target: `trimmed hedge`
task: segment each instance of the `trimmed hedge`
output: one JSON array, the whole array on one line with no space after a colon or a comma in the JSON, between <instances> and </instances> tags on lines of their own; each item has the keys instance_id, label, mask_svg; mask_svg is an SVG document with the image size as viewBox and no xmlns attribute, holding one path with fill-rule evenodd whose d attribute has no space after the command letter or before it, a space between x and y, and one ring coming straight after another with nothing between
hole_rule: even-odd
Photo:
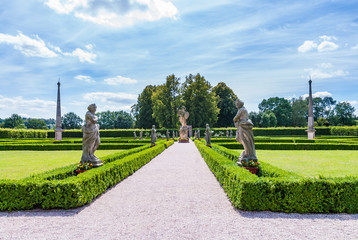
<instances>
[{"instance_id":1,"label":"trimmed hedge","mask_svg":"<svg viewBox=\"0 0 358 240\"><path fill-rule=\"evenodd\" d=\"M352 126L348 127L332 127L330 131L330 132L332 135L347 136L358 136L358 126Z\"/></svg>"},{"instance_id":2,"label":"trimmed hedge","mask_svg":"<svg viewBox=\"0 0 358 240\"><path fill-rule=\"evenodd\" d=\"M335 143L284 143L255 143L255 149L266 150L358 150L358 144L353 144L345 143L341 144ZM239 143L221 143L220 145L229 149L243 149L243 146Z\"/></svg>"},{"instance_id":3,"label":"trimmed hedge","mask_svg":"<svg viewBox=\"0 0 358 240\"><path fill-rule=\"evenodd\" d=\"M105 164L101 167L92 169L77 176L61 176L65 179L60 179L44 180L43 176L47 176L47 179L51 179L51 175L42 174L42 176L36 176L20 180L0 180L0 211L6 211L21 210L37 208L49 209L52 208L62 208L67 209L82 206L90 202L105 191L133 173L160 153L165 150L166 146L173 144L173 140L165 143L158 143L156 147L149 148L137 153L132 154ZM62 173L67 173L62 169L56 171L62 171Z\"/></svg>"},{"instance_id":4,"label":"trimmed hedge","mask_svg":"<svg viewBox=\"0 0 358 240\"><path fill-rule=\"evenodd\" d=\"M0 145L0 151L9 151L22 150L43 151L57 151L62 150L60 151L67 150L82 150L82 143L80 144L16 144ZM101 150L108 150L125 149L129 149L139 147L146 143L142 143L142 145L139 141L138 143L119 143L121 144L115 143L105 143L100 144L98 149Z\"/></svg>"},{"instance_id":5,"label":"trimmed hedge","mask_svg":"<svg viewBox=\"0 0 358 240\"><path fill-rule=\"evenodd\" d=\"M0 138L47 138L47 131L45 130L39 130L15 129L6 129L0 128Z\"/></svg>"},{"instance_id":6,"label":"trimmed hedge","mask_svg":"<svg viewBox=\"0 0 358 240\"><path fill-rule=\"evenodd\" d=\"M213 149L206 147L201 141L195 141L196 146L207 163L209 167L221 184L234 206L239 209L255 211L272 211L287 212L310 213L328 213L332 212L339 213L358 213L358 198L354 197L358 195L358 177L316 179L299 177L292 175L287 175L283 177L259 177L242 168L237 166L236 163L217 152ZM261 164L262 171L268 172L275 171L269 164Z\"/></svg>"}]
</instances>

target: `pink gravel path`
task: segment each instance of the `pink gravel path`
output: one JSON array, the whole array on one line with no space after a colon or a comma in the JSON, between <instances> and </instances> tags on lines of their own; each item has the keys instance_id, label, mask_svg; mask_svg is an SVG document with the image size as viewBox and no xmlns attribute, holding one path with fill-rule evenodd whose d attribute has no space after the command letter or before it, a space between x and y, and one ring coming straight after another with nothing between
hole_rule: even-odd
<instances>
[{"instance_id":1,"label":"pink gravel path","mask_svg":"<svg viewBox=\"0 0 358 240\"><path fill-rule=\"evenodd\" d=\"M358 239L358 214L291 214L267 212L247 212L234 209L222 188L201 157L194 144L176 143L131 176L121 182L90 204L81 208L69 210L38 210L11 212L0 212L0 239L337 239Z\"/></svg>"}]
</instances>

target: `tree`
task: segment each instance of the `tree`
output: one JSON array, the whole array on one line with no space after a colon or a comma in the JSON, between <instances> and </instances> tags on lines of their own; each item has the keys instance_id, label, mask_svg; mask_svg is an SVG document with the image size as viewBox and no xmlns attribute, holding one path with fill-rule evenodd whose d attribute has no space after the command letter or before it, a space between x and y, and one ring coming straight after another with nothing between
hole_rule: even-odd
<instances>
[{"instance_id":1,"label":"tree","mask_svg":"<svg viewBox=\"0 0 358 240\"><path fill-rule=\"evenodd\" d=\"M217 106L220 111L218 115L218 119L216 124L214 125L217 127L225 127L234 126L233 123L233 119L237 113L237 109L235 103L236 99L238 98L232 90L232 89L228 87L225 83L221 82L211 90L218 96L218 101Z\"/></svg>"},{"instance_id":2,"label":"tree","mask_svg":"<svg viewBox=\"0 0 358 240\"><path fill-rule=\"evenodd\" d=\"M117 113L117 117L115 123L115 129L126 129L133 128L134 121L132 117L129 113L122 111L118 111L120 112L115 112Z\"/></svg>"},{"instance_id":3,"label":"tree","mask_svg":"<svg viewBox=\"0 0 358 240\"><path fill-rule=\"evenodd\" d=\"M307 99L303 99L302 97L297 99L293 98L291 101L292 107L292 126L297 127L302 127L307 126L308 110L308 97Z\"/></svg>"},{"instance_id":4,"label":"tree","mask_svg":"<svg viewBox=\"0 0 358 240\"><path fill-rule=\"evenodd\" d=\"M128 129L133 127L133 120L129 113L122 111L107 111L103 112L96 113L97 117L98 115L98 125L99 123L101 129Z\"/></svg>"},{"instance_id":5,"label":"tree","mask_svg":"<svg viewBox=\"0 0 358 240\"><path fill-rule=\"evenodd\" d=\"M26 127L29 129L48 129L47 125L43 119L28 119L25 123Z\"/></svg>"},{"instance_id":6,"label":"tree","mask_svg":"<svg viewBox=\"0 0 358 240\"><path fill-rule=\"evenodd\" d=\"M260 125L260 124L262 113L250 112L249 114L249 118L252 122L254 125L254 127L259 127Z\"/></svg>"},{"instance_id":7,"label":"tree","mask_svg":"<svg viewBox=\"0 0 358 240\"><path fill-rule=\"evenodd\" d=\"M26 127L22 118L17 114L12 114L11 117L5 119L4 124L4 128L11 128L22 129L26 128Z\"/></svg>"},{"instance_id":8,"label":"tree","mask_svg":"<svg viewBox=\"0 0 358 240\"><path fill-rule=\"evenodd\" d=\"M140 95L138 96L137 103L132 106L132 110L131 111L135 119L135 126L136 128L140 128L151 129L153 124L154 125L156 124L156 122L152 115L153 115L153 109L152 96L156 89L156 86L149 85L144 88L144 89Z\"/></svg>"},{"instance_id":9,"label":"tree","mask_svg":"<svg viewBox=\"0 0 358 240\"><path fill-rule=\"evenodd\" d=\"M169 127L176 128L178 121L177 111L180 104L179 85L180 87L179 78L176 78L174 74L167 76L165 84L158 86L152 96L153 110L153 117L159 125L159 127Z\"/></svg>"},{"instance_id":10,"label":"tree","mask_svg":"<svg viewBox=\"0 0 358 240\"><path fill-rule=\"evenodd\" d=\"M276 117L272 111L268 110L267 111L263 113L261 117L259 126L262 127L266 127L264 128L271 127L276 127L277 123L277 121Z\"/></svg>"},{"instance_id":11,"label":"tree","mask_svg":"<svg viewBox=\"0 0 358 240\"><path fill-rule=\"evenodd\" d=\"M82 125L83 121L80 117L73 112L70 112L66 114L62 117L62 128L67 129L80 129Z\"/></svg>"},{"instance_id":12,"label":"tree","mask_svg":"<svg viewBox=\"0 0 358 240\"><path fill-rule=\"evenodd\" d=\"M354 115L355 109L350 103L346 102L340 102L335 106L334 110L336 114L336 124L339 125L355 125L355 121L354 120L355 116Z\"/></svg>"},{"instance_id":13,"label":"tree","mask_svg":"<svg viewBox=\"0 0 358 240\"><path fill-rule=\"evenodd\" d=\"M313 105L313 109L314 119L316 120L319 118L323 118L328 119L334 115L334 111L333 110L336 103L336 101L331 97L324 97L323 99L319 97L317 97L312 99Z\"/></svg>"},{"instance_id":14,"label":"tree","mask_svg":"<svg viewBox=\"0 0 358 240\"><path fill-rule=\"evenodd\" d=\"M194 127L204 127L206 123L213 125L217 122L219 110L217 104L218 98L212 90L209 82L205 80L205 78L199 74L194 76L191 74L188 76L186 76L186 79L181 88L183 103L190 115L187 121L187 125L191 125Z\"/></svg>"},{"instance_id":15,"label":"tree","mask_svg":"<svg viewBox=\"0 0 358 240\"><path fill-rule=\"evenodd\" d=\"M272 111L275 115L277 119L277 126L289 126L291 125L292 109L290 102L286 99L277 97L273 97L266 100L265 98L258 106L261 112L264 112L268 110Z\"/></svg>"}]
</instances>

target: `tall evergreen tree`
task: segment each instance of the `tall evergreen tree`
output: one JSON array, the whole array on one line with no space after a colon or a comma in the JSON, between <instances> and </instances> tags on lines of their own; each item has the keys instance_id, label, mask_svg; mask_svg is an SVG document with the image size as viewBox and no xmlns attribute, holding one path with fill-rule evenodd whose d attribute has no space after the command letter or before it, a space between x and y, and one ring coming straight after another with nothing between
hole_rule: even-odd
<instances>
[{"instance_id":1,"label":"tall evergreen tree","mask_svg":"<svg viewBox=\"0 0 358 240\"><path fill-rule=\"evenodd\" d=\"M188 76L186 76L186 79L182 86L182 95L183 103L190 115L187 121L187 125L191 125L194 127L204 127L207 122L212 126L217 122L219 111L217 104L218 98L212 90L210 83L202 76L198 74L194 76L191 74Z\"/></svg>"},{"instance_id":2,"label":"tall evergreen tree","mask_svg":"<svg viewBox=\"0 0 358 240\"><path fill-rule=\"evenodd\" d=\"M233 122L233 118L234 118L237 112L237 109L235 103L236 99L238 98L235 94L232 89L228 87L225 83L221 82L211 90L218 96L218 102L217 106L220 110L218 117L217 123L214 125L217 127L232 127L234 126Z\"/></svg>"},{"instance_id":3,"label":"tall evergreen tree","mask_svg":"<svg viewBox=\"0 0 358 240\"><path fill-rule=\"evenodd\" d=\"M155 86L150 85L146 86L142 92L138 97L137 104L133 105L132 108L132 113L135 119L135 126L136 128L140 128L151 129L152 125L156 124L156 122L152 115L153 115L153 109L152 96L156 89L156 86Z\"/></svg>"},{"instance_id":4,"label":"tall evergreen tree","mask_svg":"<svg viewBox=\"0 0 358 240\"><path fill-rule=\"evenodd\" d=\"M157 87L156 91L152 94L153 112L153 116L160 127L169 127L173 128L177 127L178 118L177 114L177 110L180 104L179 86L180 88L179 78L176 78L174 74L167 76L166 83Z\"/></svg>"}]
</instances>

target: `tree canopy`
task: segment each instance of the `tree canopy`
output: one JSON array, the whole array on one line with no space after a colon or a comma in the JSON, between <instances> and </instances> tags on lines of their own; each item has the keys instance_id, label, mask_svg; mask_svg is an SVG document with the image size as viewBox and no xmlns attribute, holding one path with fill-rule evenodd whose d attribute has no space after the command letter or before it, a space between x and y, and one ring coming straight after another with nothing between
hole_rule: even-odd
<instances>
[{"instance_id":1,"label":"tree canopy","mask_svg":"<svg viewBox=\"0 0 358 240\"><path fill-rule=\"evenodd\" d=\"M233 122L233 118L235 117L237 110L235 103L236 99L238 98L235 94L232 89L227 86L224 82L221 82L211 90L218 96L217 107L219 109L220 109L217 122L215 125L217 127L227 127L231 126L232 127L234 126Z\"/></svg>"},{"instance_id":2,"label":"tree canopy","mask_svg":"<svg viewBox=\"0 0 358 240\"><path fill-rule=\"evenodd\" d=\"M62 128L65 129L80 129L82 126L83 120L77 115L73 112L68 112L70 113L66 113L62 118Z\"/></svg>"}]
</instances>

